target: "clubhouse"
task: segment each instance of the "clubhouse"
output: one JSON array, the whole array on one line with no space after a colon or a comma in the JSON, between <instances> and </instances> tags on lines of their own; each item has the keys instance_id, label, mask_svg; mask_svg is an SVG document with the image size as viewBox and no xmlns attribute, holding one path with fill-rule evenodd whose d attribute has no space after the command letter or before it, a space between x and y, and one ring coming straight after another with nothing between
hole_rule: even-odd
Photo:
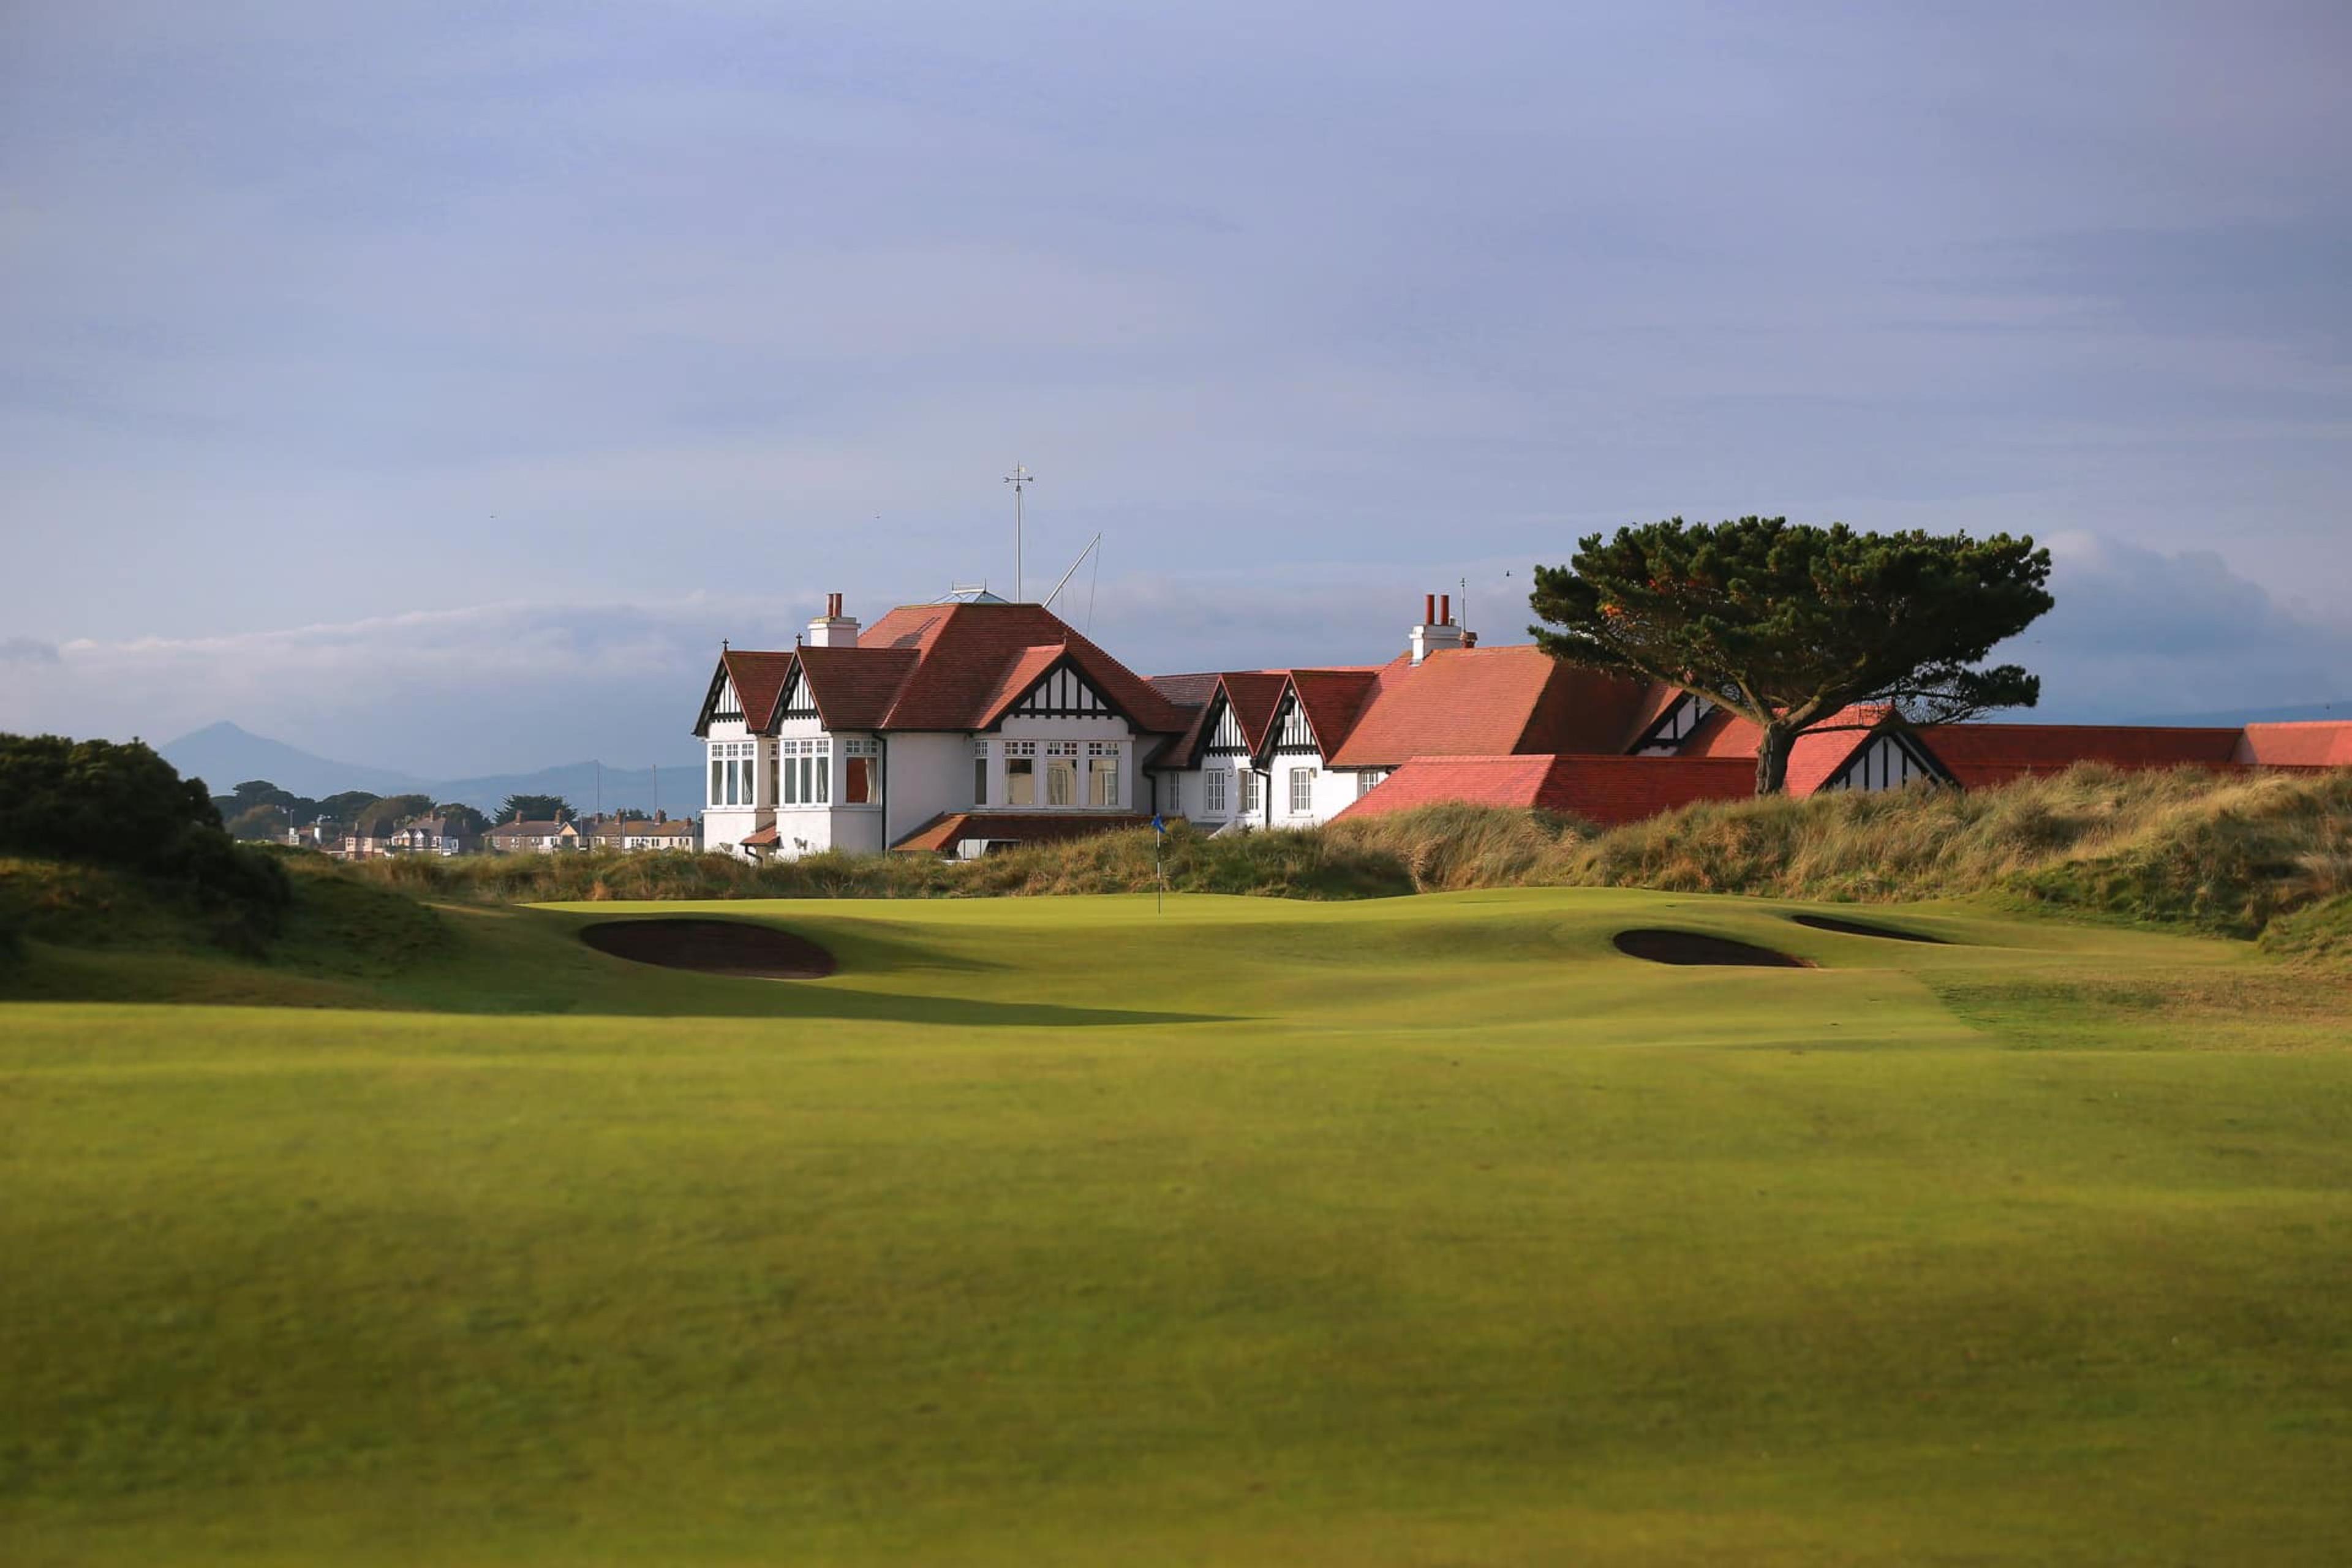
<instances>
[{"instance_id":1,"label":"clubhouse","mask_svg":"<svg viewBox=\"0 0 2352 1568\"><path fill-rule=\"evenodd\" d=\"M1547 809L1612 826L1700 800L1741 798L1754 791L1757 728L1695 693L1559 664L1531 645L1485 647L1455 620L1446 595L1428 595L1402 651L1388 663L1139 676L1043 606L965 589L932 604L899 605L866 628L833 596L792 650L721 650L693 728L708 752L707 847L755 858L836 849L977 856L1003 847L1182 816L1211 831L1299 826L1448 801ZM2093 761L2126 768L2352 766L2352 721L2196 728L1974 723L1914 729L1889 710L1854 709L1797 742L1787 776L1792 795L1929 783L1971 788Z\"/></svg>"}]
</instances>

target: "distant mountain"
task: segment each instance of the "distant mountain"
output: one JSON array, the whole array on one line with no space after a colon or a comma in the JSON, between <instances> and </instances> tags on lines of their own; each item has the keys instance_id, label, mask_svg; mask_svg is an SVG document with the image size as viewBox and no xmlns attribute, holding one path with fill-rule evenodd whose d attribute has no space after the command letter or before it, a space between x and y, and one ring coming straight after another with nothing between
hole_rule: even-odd
<instances>
[{"instance_id":1,"label":"distant mountain","mask_svg":"<svg viewBox=\"0 0 2352 1568\"><path fill-rule=\"evenodd\" d=\"M274 740L254 734L231 722L222 721L158 748L161 754L184 776L201 777L214 795L228 795L239 782L262 779L295 794L314 798L362 788L382 795L428 791L428 785L420 776L392 770L324 759Z\"/></svg>"},{"instance_id":2,"label":"distant mountain","mask_svg":"<svg viewBox=\"0 0 2352 1568\"><path fill-rule=\"evenodd\" d=\"M510 794L549 794L562 795L584 815L597 808L665 809L675 816L691 815L701 807L701 761L681 757L674 764L634 769L603 767L593 761L566 763L528 772L439 780L393 770L325 759L223 721L162 746L159 752L184 775L202 777L213 794L226 794L241 782L261 778L299 795L318 798L349 790L367 790L381 795L411 793L430 795L436 802L461 802L490 814Z\"/></svg>"}]
</instances>

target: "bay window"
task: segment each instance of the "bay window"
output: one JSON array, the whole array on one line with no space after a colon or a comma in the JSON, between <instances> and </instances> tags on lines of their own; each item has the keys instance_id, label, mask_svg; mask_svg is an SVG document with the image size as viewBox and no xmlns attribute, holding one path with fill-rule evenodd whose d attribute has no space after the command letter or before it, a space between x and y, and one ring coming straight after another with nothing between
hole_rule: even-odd
<instances>
[{"instance_id":1,"label":"bay window","mask_svg":"<svg viewBox=\"0 0 2352 1568\"><path fill-rule=\"evenodd\" d=\"M830 799L831 742L829 737L803 740L790 740L781 742L782 758L780 802L782 805L805 807L827 805Z\"/></svg>"},{"instance_id":2,"label":"bay window","mask_svg":"<svg viewBox=\"0 0 2352 1568\"><path fill-rule=\"evenodd\" d=\"M975 805L985 805L988 802L989 742L983 739L976 739L973 744L973 802Z\"/></svg>"}]
</instances>

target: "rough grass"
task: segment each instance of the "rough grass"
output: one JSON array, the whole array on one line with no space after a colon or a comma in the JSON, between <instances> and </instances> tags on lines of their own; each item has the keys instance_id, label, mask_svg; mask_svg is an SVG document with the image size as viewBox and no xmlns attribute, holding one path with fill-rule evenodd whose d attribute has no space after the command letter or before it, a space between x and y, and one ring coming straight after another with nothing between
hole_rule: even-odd
<instances>
[{"instance_id":1,"label":"rough grass","mask_svg":"<svg viewBox=\"0 0 2352 1568\"><path fill-rule=\"evenodd\" d=\"M646 970L589 951L580 923L682 906L452 907L452 952L401 974L349 979L435 1013L30 1005L0 1012L0 1562L31 1564L866 1564L1828 1565L2340 1563L2352 1508L2352 1064L2337 1009L2263 1016L2284 965L2244 944L1939 906L1901 911L1943 947L1809 931L1771 900L1534 889L1360 902L1132 898L716 905L820 938L845 961L832 980L788 984ZM1680 926L1788 949L1820 968L1712 973L1635 963L1608 944L1626 926Z\"/></svg>"},{"instance_id":2,"label":"rough grass","mask_svg":"<svg viewBox=\"0 0 2352 1568\"><path fill-rule=\"evenodd\" d=\"M1324 827L1211 838L1181 823L1167 837L1164 874L1170 890L1339 899L1514 886L1590 885L1859 901L1998 895L2070 911L2252 938L2276 916L2352 890L2352 772L2217 775L2204 771L2130 772L2087 766L1988 791L1924 790L1703 804L1609 832L1540 813L1448 805ZM917 898L1150 891L1154 884L1152 835L1142 829L952 864L924 856L823 856L757 868L718 856L660 855L404 859L365 863L358 873L437 898L491 901L791 897Z\"/></svg>"}]
</instances>

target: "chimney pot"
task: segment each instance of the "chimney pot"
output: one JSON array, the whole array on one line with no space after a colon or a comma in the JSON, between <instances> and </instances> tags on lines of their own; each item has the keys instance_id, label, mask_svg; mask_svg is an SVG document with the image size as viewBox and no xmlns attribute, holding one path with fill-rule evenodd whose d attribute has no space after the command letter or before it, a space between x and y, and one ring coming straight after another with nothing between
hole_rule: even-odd
<instances>
[{"instance_id":1,"label":"chimney pot","mask_svg":"<svg viewBox=\"0 0 2352 1568\"><path fill-rule=\"evenodd\" d=\"M1423 625L1436 625L1436 598L1434 595L1424 595L1424 604Z\"/></svg>"},{"instance_id":2,"label":"chimney pot","mask_svg":"<svg viewBox=\"0 0 2352 1568\"><path fill-rule=\"evenodd\" d=\"M1438 625L1451 626L1453 622L1450 605L1450 595L1441 595L1439 600Z\"/></svg>"}]
</instances>

